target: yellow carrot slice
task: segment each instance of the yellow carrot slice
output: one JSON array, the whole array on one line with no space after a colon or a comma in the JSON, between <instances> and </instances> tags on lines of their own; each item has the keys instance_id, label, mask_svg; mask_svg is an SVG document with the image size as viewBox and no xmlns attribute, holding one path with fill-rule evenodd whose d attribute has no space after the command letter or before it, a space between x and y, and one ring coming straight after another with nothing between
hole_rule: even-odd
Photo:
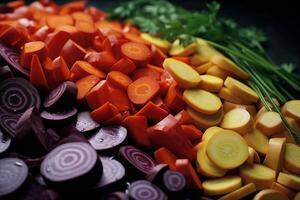
<instances>
[{"instance_id":1,"label":"yellow carrot slice","mask_svg":"<svg viewBox=\"0 0 300 200\"><path fill-rule=\"evenodd\" d=\"M214 94L204 90L200 89L186 89L183 94L183 97L185 101L190 107L199 112L206 114L214 114L218 112L221 108L222 107L222 103L219 97Z\"/></svg>"},{"instance_id":2,"label":"yellow carrot slice","mask_svg":"<svg viewBox=\"0 0 300 200\"><path fill-rule=\"evenodd\" d=\"M204 194L209 196L222 195L229 193L236 190L242 186L242 182L241 177L237 176L224 176L226 177L220 178L207 180L203 182L202 187L203 185Z\"/></svg>"},{"instance_id":3,"label":"yellow carrot slice","mask_svg":"<svg viewBox=\"0 0 300 200\"><path fill-rule=\"evenodd\" d=\"M264 107L264 105L262 101L261 100L260 98L257 104L257 108L260 109L263 107ZM277 105L279 108L280 104L276 98L272 98L276 106Z\"/></svg>"},{"instance_id":4,"label":"yellow carrot slice","mask_svg":"<svg viewBox=\"0 0 300 200\"><path fill-rule=\"evenodd\" d=\"M226 101L224 101L223 104L224 112L226 113L233 109L238 108L242 108L246 109L253 118L256 116L256 107L253 105L242 105L233 103Z\"/></svg>"},{"instance_id":5,"label":"yellow carrot slice","mask_svg":"<svg viewBox=\"0 0 300 200\"><path fill-rule=\"evenodd\" d=\"M252 129L254 130L250 133L247 133L247 134L243 136L249 146L255 149L258 153L265 154L266 154L268 150L269 142L268 138L258 130L256 129Z\"/></svg>"},{"instance_id":6,"label":"yellow carrot slice","mask_svg":"<svg viewBox=\"0 0 300 200\"><path fill-rule=\"evenodd\" d=\"M241 135L245 135L247 133L251 132L253 128L254 122L251 116L248 111L242 108L235 108L225 114L223 119L220 125L222 128L227 129L233 130L241 134Z\"/></svg>"},{"instance_id":7,"label":"yellow carrot slice","mask_svg":"<svg viewBox=\"0 0 300 200\"><path fill-rule=\"evenodd\" d=\"M199 60L200 59L204 64L204 62L208 62L213 56L218 55L222 56L222 54L214 48L212 46L208 45L206 41L205 40L201 38L197 38L196 42L197 48L197 54L195 54Z\"/></svg>"},{"instance_id":8,"label":"yellow carrot slice","mask_svg":"<svg viewBox=\"0 0 300 200\"><path fill-rule=\"evenodd\" d=\"M216 55L211 58L211 62L215 64L219 67L225 70L229 71L234 74L240 78L244 80L247 80L249 77L249 75L244 71L237 66L237 65L227 58L223 57L225 56Z\"/></svg>"},{"instance_id":9,"label":"yellow carrot slice","mask_svg":"<svg viewBox=\"0 0 300 200\"><path fill-rule=\"evenodd\" d=\"M252 199L255 200L289 200L289 198L284 194L272 189L267 189L263 190L256 194L254 198Z\"/></svg>"},{"instance_id":10,"label":"yellow carrot slice","mask_svg":"<svg viewBox=\"0 0 300 200\"><path fill-rule=\"evenodd\" d=\"M255 184L257 189L260 190L264 189L269 188L273 185L272 184L276 179L276 174L274 170L272 170L272 169L260 164L255 164L251 165L245 164L239 168L239 175L242 177L243 181L245 184L249 183L253 183Z\"/></svg>"},{"instance_id":11,"label":"yellow carrot slice","mask_svg":"<svg viewBox=\"0 0 300 200\"><path fill-rule=\"evenodd\" d=\"M211 126L213 127L208 127L210 128L206 129L202 136L202 141L207 141L216 133L222 130L225 130L221 128L216 126Z\"/></svg>"},{"instance_id":12,"label":"yellow carrot slice","mask_svg":"<svg viewBox=\"0 0 300 200\"><path fill-rule=\"evenodd\" d=\"M275 190L286 195L289 199L293 199L296 195L296 193L292 190L276 182L275 181L272 185L271 189Z\"/></svg>"},{"instance_id":13,"label":"yellow carrot slice","mask_svg":"<svg viewBox=\"0 0 300 200\"><path fill-rule=\"evenodd\" d=\"M167 40L164 40L160 38L152 36L146 33L141 33L140 36L142 39L154 45L160 49L165 53L167 53L169 50L171 46L171 42L170 44Z\"/></svg>"},{"instance_id":14,"label":"yellow carrot slice","mask_svg":"<svg viewBox=\"0 0 300 200\"><path fill-rule=\"evenodd\" d=\"M190 66L183 62L170 58L166 58L163 63L163 67L169 72L176 81L178 84L180 86L184 88L192 88L198 86L201 80L200 76L196 70L195 70Z\"/></svg>"},{"instance_id":15,"label":"yellow carrot slice","mask_svg":"<svg viewBox=\"0 0 300 200\"><path fill-rule=\"evenodd\" d=\"M220 78L224 81L225 81L228 76L235 77L234 74L231 73L231 72L224 70L219 67L215 65L213 65L206 70L206 74L212 75L216 76Z\"/></svg>"},{"instance_id":16,"label":"yellow carrot slice","mask_svg":"<svg viewBox=\"0 0 300 200\"><path fill-rule=\"evenodd\" d=\"M201 82L199 84L199 88L206 90L210 92L217 92L222 88L223 84L223 80L220 78L216 76L208 75L203 75L199 76L201 77Z\"/></svg>"},{"instance_id":17,"label":"yellow carrot slice","mask_svg":"<svg viewBox=\"0 0 300 200\"><path fill-rule=\"evenodd\" d=\"M300 176L295 175L293 174L289 174L281 172L282 173L279 173L277 180L277 182L289 188L293 189L297 191L300 191Z\"/></svg>"},{"instance_id":18,"label":"yellow carrot slice","mask_svg":"<svg viewBox=\"0 0 300 200\"><path fill-rule=\"evenodd\" d=\"M247 158L246 163L252 165L250 164L257 163L259 164L260 162L260 158L258 154L252 147L248 147L249 155L248 160Z\"/></svg>"},{"instance_id":19,"label":"yellow carrot slice","mask_svg":"<svg viewBox=\"0 0 300 200\"><path fill-rule=\"evenodd\" d=\"M223 109L220 109L217 113L210 115L205 114L198 112L193 109L189 107L188 106L187 111L188 113L192 119L192 120L197 127L202 130L204 130L212 126L218 126L221 121L224 115L224 113Z\"/></svg>"},{"instance_id":20,"label":"yellow carrot slice","mask_svg":"<svg viewBox=\"0 0 300 200\"><path fill-rule=\"evenodd\" d=\"M286 116L293 118L298 122L300 122L300 100L292 100L287 102L286 102L282 108L282 113Z\"/></svg>"},{"instance_id":21,"label":"yellow carrot slice","mask_svg":"<svg viewBox=\"0 0 300 200\"><path fill-rule=\"evenodd\" d=\"M222 88L221 88L218 94L219 97L224 100L228 101L232 103L239 104L243 104L247 105L251 104L251 102L243 99L241 99L239 95L234 95L232 92L232 91L225 87L224 87Z\"/></svg>"},{"instance_id":22,"label":"yellow carrot slice","mask_svg":"<svg viewBox=\"0 0 300 200\"><path fill-rule=\"evenodd\" d=\"M237 133L233 131L228 130L224 130L218 132L212 136L207 145L207 154L211 161L221 168L226 169L232 169L237 167L244 163L247 159L249 155L248 148L248 146L245 140Z\"/></svg>"},{"instance_id":23,"label":"yellow carrot slice","mask_svg":"<svg viewBox=\"0 0 300 200\"><path fill-rule=\"evenodd\" d=\"M282 170L283 165L283 161L286 143L286 139L284 138L272 138L269 140L269 144L268 151L267 153L264 161L263 164L269 167L275 171L277 175L277 173Z\"/></svg>"},{"instance_id":24,"label":"yellow carrot slice","mask_svg":"<svg viewBox=\"0 0 300 200\"><path fill-rule=\"evenodd\" d=\"M242 199L247 196L255 192L256 190L256 188L254 184L252 183L248 183L250 184L245 185L242 187L232 192L225 195L218 199L219 200L237 200Z\"/></svg>"},{"instance_id":25,"label":"yellow carrot slice","mask_svg":"<svg viewBox=\"0 0 300 200\"><path fill-rule=\"evenodd\" d=\"M298 145L290 143L287 143L284 155L284 167L289 171L296 174L300 175L300 148Z\"/></svg>"},{"instance_id":26,"label":"yellow carrot slice","mask_svg":"<svg viewBox=\"0 0 300 200\"><path fill-rule=\"evenodd\" d=\"M295 140L290 133L289 134L287 130L286 130L279 132L272 135L271 137L278 138L286 138L286 142L296 144L296 141ZM288 123L292 130L293 130L297 133L300 133L300 124L294 119L289 117L285 117Z\"/></svg>"},{"instance_id":27,"label":"yellow carrot slice","mask_svg":"<svg viewBox=\"0 0 300 200\"><path fill-rule=\"evenodd\" d=\"M256 122L256 128L260 130L261 132L267 136L270 136L274 134L284 130L285 128L285 127L279 114L276 112L275 112L268 111L261 114L260 115L257 119Z\"/></svg>"},{"instance_id":28,"label":"yellow carrot slice","mask_svg":"<svg viewBox=\"0 0 300 200\"><path fill-rule=\"evenodd\" d=\"M231 77L227 77L224 83L224 84L227 88L231 90L234 95L239 95L241 99L244 99L251 102L256 103L259 99L259 98L255 91L250 88L250 87L243 83Z\"/></svg>"},{"instance_id":29,"label":"yellow carrot slice","mask_svg":"<svg viewBox=\"0 0 300 200\"><path fill-rule=\"evenodd\" d=\"M215 65L210 62L208 62L203 64L202 64L194 69L200 74L203 74L207 72L207 70L211 67Z\"/></svg>"},{"instance_id":30,"label":"yellow carrot slice","mask_svg":"<svg viewBox=\"0 0 300 200\"><path fill-rule=\"evenodd\" d=\"M175 40L172 45L169 51L169 54L172 56L188 56L192 54L196 51L197 46L196 43L192 43L189 45L185 47L184 47L181 45L179 40Z\"/></svg>"}]
</instances>

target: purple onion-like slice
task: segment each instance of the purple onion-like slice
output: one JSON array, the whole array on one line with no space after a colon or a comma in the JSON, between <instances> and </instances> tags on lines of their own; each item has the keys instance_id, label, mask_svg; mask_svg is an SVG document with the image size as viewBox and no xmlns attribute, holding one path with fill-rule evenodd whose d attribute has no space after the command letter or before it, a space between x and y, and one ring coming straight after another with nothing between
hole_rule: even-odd
<instances>
[{"instance_id":1,"label":"purple onion-like slice","mask_svg":"<svg viewBox=\"0 0 300 200\"><path fill-rule=\"evenodd\" d=\"M19 119L19 116L17 115L8 114L2 113L4 114L0 114L0 126L4 132L9 134L11 137L15 137L16 135L16 126Z\"/></svg>"},{"instance_id":2,"label":"purple onion-like slice","mask_svg":"<svg viewBox=\"0 0 300 200\"><path fill-rule=\"evenodd\" d=\"M102 188L110 186L117 184L124 178L125 174L125 169L123 165L119 162L116 160L105 157L100 157L101 163L102 161L103 171L102 176L98 182L98 183L94 185L91 189L94 190L102 189Z\"/></svg>"},{"instance_id":3,"label":"purple onion-like slice","mask_svg":"<svg viewBox=\"0 0 300 200\"><path fill-rule=\"evenodd\" d=\"M128 146L130 145L126 146L122 146L119 151L119 158L130 168L134 169L143 174L147 174L154 168L156 164L154 160L148 155L140 150L132 146Z\"/></svg>"},{"instance_id":4,"label":"purple onion-like slice","mask_svg":"<svg viewBox=\"0 0 300 200\"><path fill-rule=\"evenodd\" d=\"M157 182L161 180L159 179L162 179L164 172L169 169L169 166L166 164L157 164L156 166L152 168L146 176L146 179L151 182Z\"/></svg>"},{"instance_id":5,"label":"purple onion-like slice","mask_svg":"<svg viewBox=\"0 0 300 200\"><path fill-rule=\"evenodd\" d=\"M44 107L47 108L67 107L68 107L74 103L75 103L77 92L77 88L75 83L70 81L66 81L62 83L61 84L51 91L45 99L43 103Z\"/></svg>"},{"instance_id":6,"label":"purple onion-like slice","mask_svg":"<svg viewBox=\"0 0 300 200\"><path fill-rule=\"evenodd\" d=\"M0 160L0 198L3 197L7 196L13 193L19 189L24 183L26 180L28 176L28 168L26 164L21 160L17 158L5 158Z\"/></svg>"},{"instance_id":7,"label":"purple onion-like slice","mask_svg":"<svg viewBox=\"0 0 300 200\"><path fill-rule=\"evenodd\" d=\"M131 199L136 200L164 200L168 199L165 193L159 188L150 182L148 181L143 180L139 180L134 182L128 187L128 194Z\"/></svg>"},{"instance_id":8,"label":"purple onion-like slice","mask_svg":"<svg viewBox=\"0 0 300 200\"><path fill-rule=\"evenodd\" d=\"M165 188L170 192L179 192L183 190L185 188L186 184L186 180L183 174L182 173L170 170L167 170L163 175L163 180L164 188Z\"/></svg>"},{"instance_id":9,"label":"purple onion-like slice","mask_svg":"<svg viewBox=\"0 0 300 200\"><path fill-rule=\"evenodd\" d=\"M121 126L110 126L108 127L104 127L100 129L98 133L97 133L89 139L90 144L98 151L111 149L118 146L123 143L127 136L127 129Z\"/></svg>"},{"instance_id":10,"label":"purple onion-like slice","mask_svg":"<svg viewBox=\"0 0 300 200\"><path fill-rule=\"evenodd\" d=\"M112 193L111 193L104 197L106 198L103 199L108 200L128 200L128 196L123 192L114 192Z\"/></svg>"},{"instance_id":11,"label":"purple onion-like slice","mask_svg":"<svg viewBox=\"0 0 300 200\"><path fill-rule=\"evenodd\" d=\"M33 86L32 84L24 79L20 78L10 78L3 81L0 84L0 112L2 113L6 113L10 114L19 115L23 113L28 109L32 107L40 108L40 98L38 92Z\"/></svg>"},{"instance_id":12,"label":"purple onion-like slice","mask_svg":"<svg viewBox=\"0 0 300 200\"><path fill-rule=\"evenodd\" d=\"M22 67L20 63L20 56L21 58L19 51L7 45L0 41L0 54L3 59L18 72L22 74L24 76L28 78L29 76L29 71Z\"/></svg>"},{"instance_id":13,"label":"purple onion-like slice","mask_svg":"<svg viewBox=\"0 0 300 200\"><path fill-rule=\"evenodd\" d=\"M11 142L11 139L8 135L4 134L0 129L0 155L6 151L7 151L10 146Z\"/></svg>"},{"instance_id":14,"label":"purple onion-like slice","mask_svg":"<svg viewBox=\"0 0 300 200\"><path fill-rule=\"evenodd\" d=\"M102 174L102 167L101 162L96 152L89 144L81 142L73 142L71 143L66 143L59 146L54 149L46 156L41 165L40 170L41 173L47 182L49 184L58 189L68 189L76 187L87 187L97 182Z\"/></svg>"},{"instance_id":15,"label":"purple onion-like slice","mask_svg":"<svg viewBox=\"0 0 300 200\"><path fill-rule=\"evenodd\" d=\"M89 111L84 111L79 113L78 113L75 127L79 132L84 133L92 131L100 127L100 124L93 120L91 116Z\"/></svg>"},{"instance_id":16,"label":"purple onion-like slice","mask_svg":"<svg viewBox=\"0 0 300 200\"><path fill-rule=\"evenodd\" d=\"M71 108L62 112L55 112L47 111L45 110L41 112L40 116L45 120L50 121L54 121L58 122L59 121L64 121L73 118L77 113L77 109L75 108Z\"/></svg>"},{"instance_id":17,"label":"purple onion-like slice","mask_svg":"<svg viewBox=\"0 0 300 200\"><path fill-rule=\"evenodd\" d=\"M13 76L13 74L9 67L10 66L5 65L5 66L0 67L0 82L6 79L14 77Z\"/></svg>"}]
</instances>

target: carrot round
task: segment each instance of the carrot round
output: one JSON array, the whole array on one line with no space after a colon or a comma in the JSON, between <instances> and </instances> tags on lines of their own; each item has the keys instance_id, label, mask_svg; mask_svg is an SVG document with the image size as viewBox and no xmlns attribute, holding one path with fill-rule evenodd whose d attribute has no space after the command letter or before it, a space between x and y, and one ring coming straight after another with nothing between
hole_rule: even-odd
<instances>
[{"instance_id":1,"label":"carrot round","mask_svg":"<svg viewBox=\"0 0 300 200\"><path fill-rule=\"evenodd\" d=\"M85 58L85 61L89 62L89 63L97 68L102 71L106 73L110 71L111 70L111 66L116 62L116 60L110 53L106 51L101 51L103 52L96 52L87 54Z\"/></svg>"},{"instance_id":2,"label":"carrot round","mask_svg":"<svg viewBox=\"0 0 300 200\"><path fill-rule=\"evenodd\" d=\"M31 65L30 78L30 82L36 87L43 90L48 90L49 88L44 72L38 57L37 55L33 55L32 58Z\"/></svg>"},{"instance_id":3,"label":"carrot round","mask_svg":"<svg viewBox=\"0 0 300 200\"><path fill-rule=\"evenodd\" d=\"M89 75L77 81L76 84L78 90L76 99L80 101L84 100L85 97L88 93L100 80L99 78L93 75Z\"/></svg>"},{"instance_id":4,"label":"carrot round","mask_svg":"<svg viewBox=\"0 0 300 200\"><path fill-rule=\"evenodd\" d=\"M112 118L117 114L119 113L117 108L112 104L108 102L102 105L102 106L91 112L91 116L96 122L101 123L108 120Z\"/></svg>"},{"instance_id":5,"label":"carrot round","mask_svg":"<svg viewBox=\"0 0 300 200\"><path fill-rule=\"evenodd\" d=\"M70 34L67 32L60 30L59 30L49 34L48 35L45 41L47 47L49 52L48 51L48 55L51 59L55 59L58 55L59 57L60 52L64 45L68 40L70 38Z\"/></svg>"},{"instance_id":6,"label":"carrot round","mask_svg":"<svg viewBox=\"0 0 300 200\"><path fill-rule=\"evenodd\" d=\"M129 74L135 70L136 68L135 64L129 59L125 58L121 58L121 59L117 61L113 66L112 64L111 70L115 71L119 71L125 74Z\"/></svg>"},{"instance_id":7,"label":"carrot round","mask_svg":"<svg viewBox=\"0 0 300 200\"><path fill-rule=\"evenodd\" d=\"M82 47L71 40L69 39L64 45L60 53L60 56L62 56L66 62L69 68L78 60L83 60L86 54L86 51Z\"/></svg>"},{"instance_id":8,"label":"carrot round","mask_svg":"<svg viewBox=\"0 0 300 200\"><path fill-rule=\"evenodd\" d=\"M176 161L177 157L170 151L166 148L164 147L162 147L158 149L154 152L154 157L157 162L159 163L168 164L171 170L176 170Z\"/></svg>"},{"instance_id":9,"label":"carrot round","mask_svg":"<svg viewBox=\"0 0 300 200\"><path fill-rule=\"evenodd\" d=\"M124 33L125 38L130 41L136 43L148 45L152 44L148 42L140 37L139 34L131 33Z\"/></svg>"},{"instance_id":10,"label":"carrot round","mask_svg":"<svg viewBox=\"0 0 300 200\"><path fill-rule=\"evenodd\" d=\"M71 80L74 81L76 81L88 75L94 75L101 79L105 78L106 74L100 70L96 68L89 63L85 61L81 61L79 60L74 63L70 71L73 73Z\"/></svg>"},{"instance_id":11,"label":"carrot round","mask_svg":"<svg viewBox=\"0 0 300 200\"><path fill-rule=\"evenodd\" d=\"M126 91L128 87L132 82L132 80L125 74L121 72L115 71L109 72L106 79L108 83L112 86L122 89Z\"/></svg>"},{"instance_id":12,"label":"carrot round","mask_svg":"<svg viewBox=\"0 0 300 200\"><path fill-rule=\"evenodd\" d=\"M142 105L144 104L157 94L157 93L159 90L159 85L155 79L148 77L144 77L140 78L135 81L128 86L127 91L128 96L131 102L138 105Z\"/></svg>"},{"instance_id":13,"label":"carrot round","mask_svg":"<svg viewBox=\"0 0 300 200\"><path fill-rule=\"evenodd\" d=\"M158 81L160 80L161 73L154 69L149 67L144 67L146 68L141 68L134 71L131 75L132 79L135 80L136 80L142 77L149 77L154 79Z\"/></svg>"},{"instance_id":14,"label":"carrot round","mask_svg":"<svg viewBox=\"0 0 300 200\"><path fill-rule=\"evenodd\" d=\"M21 57L21 61L20 59L21 64L24 68L29 69L31 63L32 57L35 53L37 55L40 61L43 61L47 55L47 50L44 42L40 41L33 41L35 42L30 42L25 44L22 50Z\"/></svg>"},{"instance_id":15,"label":"carrot round","mask_svg":"<svg viewBox=\"0 0 300 200\"><path fill-rule=\"evenodd\" d=\"M45 26L40 27L32 36L31 38L35 41L44 41L49 33L51 32L50 28L48 26L44 25Z\"/></svg>"},{"instance_id":16,"label":"carrot round","mask_svg":"<svg viewBox=\"0 0 300 200\"><path fill-rule=\"evenodd\" d=\"M120 22L116 21L108 21L100 20L102 21L98 21L95 23L95 27L98 28L109 28L115 30L119 32L122 32L122 26Z\"/></svg>"},{"instance_id":17,"label":"carrot round","mask_svg":"<svg viewBox=\"0 0 300 200\"><path fill-rule=\"evenodd\" d=\"M84 44L84 40L82 32L79 31L75 26L67 25L61 25L56 28L56 31L61 31L65 32L69 34L69 38L75 42L80 45L83 45Z\"/></svg>"},{"instance_id":18,"label":"carrot round","mask_svg":"<svg viewBox=\"0 0 300 200\"><path fill-rule=\"evenodd\" d=\"M109 87L108 90L108 101L117 107L119 111L126 111L130 109L130 102L127 96L125 91L120 89Z\"/></svg>"},{"instance_id":19,"label":"carrot round","mask_svg":"<svg viewBox=\"0 0 300 200\"><path fill-rule=\"evenodd\" d=\"M82 45L86 47L92 45L95 35L96 31L94 26L93 23L91 23L83 21L76 21L75 26L82 34L82 35L84 42Z\"/></svg>"},{"instance_id":20,"label":"carrot round","mask_svg":"<svg viewBox=\"0 0 300 200\"><path fill-rule=\"evenodd\" d=\"M71 14L72 18L76 21L82 21L90 23L93 23L93 19L91 15L87 14L88 13L81 12L77 11L79 12L74 12Z\"/></svg>"},{"instance_id":21,"label":"carrot round","mask_svg":"<svg viewBox=\"0 0 300 200\"><path fill-rule=\"evenodd\" d=\"M96 85L92 88L86 96L86 100L89 106L92 110L96 109L104 104L108 101L108 85L106 81L107 80L102 80Z\"/></svg>"},{"instance_id":22,"label":"carrot round","mask_svg":"<svg viewBox=\"0 0 300 200\"><path fill-rule=\"evenodd\" d=\"M126 42L128 43L124 43L121 47L121 51L124 57L126 57L130 59L138 66L145 66L148 62L151 56L151 52L149 48L145 45L140 43L130 42Z\"/></svg>"},{"instance_id":23,"label":"carrot round","mask_svg":"<svg viewBox=\"0 0 300 200\"><path fill-rule=\"evenodd\" d=\"M158 122L165 118L168 114L169 113L165 110L154 104L153 102L149 101L142 109L135 114L135 115L140 116L144 116L148 118L150 120L157 123Z\"/></svg>"},{"instance_id":24,"label":"carrot round","mask_svg":"<svg viewBox=\"0 0 300 200\"><path fill-rule=\"evenodd\" d=\"M50 28L54 29L59 26L62 25L73 25L74 22L72 17L68 15L50 15L48 16L47 17L47 23Z\"/></svg>"},{"instance_id":25,"label":"carrot round","mask_svg":"<svg viewBox=\"0 0 300 200\"><path fill-rule=\"evenodd\" d=\"M192 166L188 159L177 159L176 162L176 170L180 172L185 176L187 183L187 187L193 189L197 189L202 188L202 184L196 172Z\"/></svg>"}]
</instances>

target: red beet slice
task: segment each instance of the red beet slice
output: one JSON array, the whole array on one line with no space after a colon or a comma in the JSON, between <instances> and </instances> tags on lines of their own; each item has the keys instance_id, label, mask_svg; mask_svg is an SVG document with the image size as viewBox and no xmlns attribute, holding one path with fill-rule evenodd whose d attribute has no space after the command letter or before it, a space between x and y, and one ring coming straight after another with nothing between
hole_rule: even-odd
<instances>
[{"instance_id":1,"label":"red beet slice","mask_svg":"<svg viewBox=\"0 0 300 200\"><path fill-rule=\"evenodd\" d=\"M159 182L161 178L162 178L165 171L169 169L169 166L166 164L159 164L157 165L151 169L147 175L146 174L146 179L151 182Z\"/></svg>"},{"instance_id":2,"label":"red beet slice","mask_svg":"<svg viewBox=\"0 0 300 200\"><path fill-rule=\"evenodd\" d=\"M143 174L147 174L154 168L156 164L154 160L148 155L140 150L132 146L122 146L119 151L119 157L122 162L129 168L134 169L138 172L142 173Z\"/></svg>"},{"instance_id":3,"label":"red beet slice","mask_svg":"<svg viewBox=\"0 0 300 200\"><path fill-rule=\"evenodd\" d=\"M32 84L24 79L20 78L10 78L3 81L0 84L0 112L2 113L6 113L10 114L19 115L23 113L28 109L32 107L40 108L40 98L38 92L32 85Z\"/></svg>"},{"instance_id":4,"label":"red beet slice","mask_svg":"<svg viewBox=\"0 0 300 200\"><path fill-rule=\"evenodd\" d=\"M29 76L29 71L22 67L20 63L20 54L17 50L12 48L8 46L2 42L0 40L0 54L3 59L18 72L22 75L28 78Z\"/></svg>"},{"instance_id":5,"label":"red beet slice","mask_svg":"<svg viewBox=\"0 0 300 200\"><path fill-rule=\"evenodd\" d=\"M165 193L159 188L150 182L148 181L143 180L139 180L134 182L128 187L128 194L131 199L136 200L166 200L168 199Z\"/></svg>"},{"instance_id":6,"label":"red beet slice","mask_svg":"<svg viewBox=\"0 0 300 200\"><path fill-rule=\"evenodd\" d=\"M114 192L109 194L103 199L108 200L128 200L128 196L123 192Z\"/></svg>"},{"instance_id":7,"label":"red beet slice","mask_svg":"<svg viewBox=\"0 0 300 200\"><path fill-rule=\"evenodd\" d=\"M46 108L50 108L67 107L65 106L69 107L75 102L77 93L77 88L75 83L70 81L65 81L67 82L64 82L51 91L45 99L43 103L44 107Z\"/></svg>"},{"instance_id":8,"label":"red beet slice","mask_svg":"<svg viewBox=\"0 0 300 200\"><path fill-rule=\"evenodd\" d=\"M89 111L86 111L78 113L75 127L79 132L84 133L92 131L100 127L100 124L95 121L92 119Z\"/></svg>"},{"instance_id":9,"label":"red beet slice","mask_svg":"<svg viewBox=\"0 0 300 200\"><path fill-rule=\"evenodd\" d=\"M95 191L96 190L97 190L109 187L109 186L113 186L119 183L124 178L125 174L125 169L123 165L119 162L116 160L105 157L100 157L101 163L102 161L103 171L102 176L100 179L91 189Z\"/></svg>"},{"instance_id":10,"label":"red beet slice","mask_svg":"<svg viewBox=\"0 0 300 200\"><path fill-rule=\"evenodd\" d=\"M62 112L54 112L46 111L42 111L40 115L42 119L50 121L54 121L55 122L68 120L74 117L77 113L77 109L76 108L73 108L66 110Z\"/></svg>"},{"instance_id":11,"label":"red beet slice","mask_svg":"<svg viewBox=\"0 0 300 200\"><path fill-rule=\"evenodd\" d=\"M13 74L10 69L9 66L5 65L5 66L0 67L0 82L6 79L14 77L13 76Z\"/></svg>"},{"instance_id":12,"label":"red beet slice","mask_svg":"<svg viewBox=\"0 0 300 200\"><path fill-rule=\"evenodd\" d=\"M7 196L17 191L23 185L26 180L28 176L28 168L26 164L21 160L17 158L5 158L0 160L0 198L3 197Z\"/></svg>"},{"instance_id":13,"label":"red beet slice","mask_svg":"<svg viewBox=\"0 0 300 200\"><path fill-rule=\"evenodd\" d=\"M110 127L105 127L100 129L98 133L97 133L89 139L90 144L98 151L101 151L110 149L114 148L118 146L124 142L127 136L127 129L121 126L108 126Z\"/></svg>"},{"instance_id":14,"label":"red beet slice","mask_svg":"<svg viewBox=\"0 0 300 200\"><path fill-rule=\"evenodd\" d=\"M102 174L102 167L101 162L96 152L89 144L81 142L73 142L71 143L66 143L59 146L54 149L46 156L41 165L40 171L46 182L50 185L59 189L70 189L86 187L90 186L96 183L99 179Z\"/></svg>"},{"instance_id":15,"label":"red beet slice","mask_svg":"<svg viewBox=\"0 0 300 200\"><path fill-rule=\"evenodd\" d=\"M19 116L10 114L6 114L2 113L4 114L0 114L0 126L4 132L8 134L12 137L15 137L16 135L16 126L19 119Z\"/></svg>"},{"instance_id":16,"label":"red beet slice","mask_svg":"<svg viewBox=\"0 0 300 200\"><path fill-rule=\"evenodd\" d=\"M183 174L182 173L170 170L167 170L163 175L163 184L165 189L169 192L178 192L183 191L186 185L186 180Z\"/></svg>"},{"instance_id":17,"label":"red beet slice","mask_svg":"<svg viewBox=\"0 0 300 200\"><path fill-rule=\"evenodd\" d=\"M0 129L0 155L6 151L7 151L10 146L11 142L11 139L8 135L4 134Z\"/></svg>"}]
</instances>

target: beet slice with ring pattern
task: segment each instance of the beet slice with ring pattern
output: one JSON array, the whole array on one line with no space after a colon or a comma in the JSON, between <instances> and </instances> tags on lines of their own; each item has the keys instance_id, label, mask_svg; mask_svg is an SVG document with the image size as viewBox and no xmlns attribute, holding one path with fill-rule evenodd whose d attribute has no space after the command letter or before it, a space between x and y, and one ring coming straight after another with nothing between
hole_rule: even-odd
<instances>
[{"instance_id":1,"label":"beet slice with ring pattern","mask_svg":"<svg viewBox=\"0 0 300 200\"><path fill-rule=\"evenodd\" d=\"M182 173L171 170L167 170L163 175L163 185L165 189L169 192L182 192L186 185L186 180L183 174Z\"/></svg>"},{"instance_id":2,"label":"beet slice with ring pattern","mask_svg":"<svg viewBox=\"0 0 300 200\"><path fill-rule=\"evenodd\" d=\"M61 112L55 112L45 111L47 110L42 111L40 115L43 119L48 121L55 122L64 121L72 118L76 116L77 112L77 109L75 108L71 108Z\"/></svg>"},{"instance_id":3,"label":"beet slice with ring pattern","mask_svg":"<svg viewBox=\"0 0 300 200\"><path fill-rule=\"evenodd\" d=\"M75 126L78 131L82 133L86 133L95 130L100 127L100 124L93 120L91 116L89 111L85 111L78 113L76 121L76 125Z\"/></svg>"},{"instance_id":4,"label":"beet slice with ring pattern","mask_svg":"<svg viewBox=\"0 0 300 200\"><path fill-rule=\"evenodd\" d=\"M0 114L0 126L4 132L8 134L12 137L15 137L16 135L16 129L17 123L20 117L17 115L9 114L5 113L1 113L3 114Z\"/></svg>"},{"instance_id":5,"label":"beet slice with ring pattern","mask_svg":"<svg viewBox=\"0 0 300 200\"><path fill-rule=\"evenodd\" d=\"M131 199L136 200L166 200L168 199L165 193L159 188L150 182L145 180L139 180L130 184L130 185L128 188L128 194Z\"/></svg>"},{"instance_id":6,"label":"beet slice with ring pattern","mask_svg":"<svg viewBox=\"0 0 300 200\"><path fill-rule=\"evenodd\" d=\"M0 155L8 150L10 146L11 142L11 138L0 130Z\"/></svg>"}]
</instances>

